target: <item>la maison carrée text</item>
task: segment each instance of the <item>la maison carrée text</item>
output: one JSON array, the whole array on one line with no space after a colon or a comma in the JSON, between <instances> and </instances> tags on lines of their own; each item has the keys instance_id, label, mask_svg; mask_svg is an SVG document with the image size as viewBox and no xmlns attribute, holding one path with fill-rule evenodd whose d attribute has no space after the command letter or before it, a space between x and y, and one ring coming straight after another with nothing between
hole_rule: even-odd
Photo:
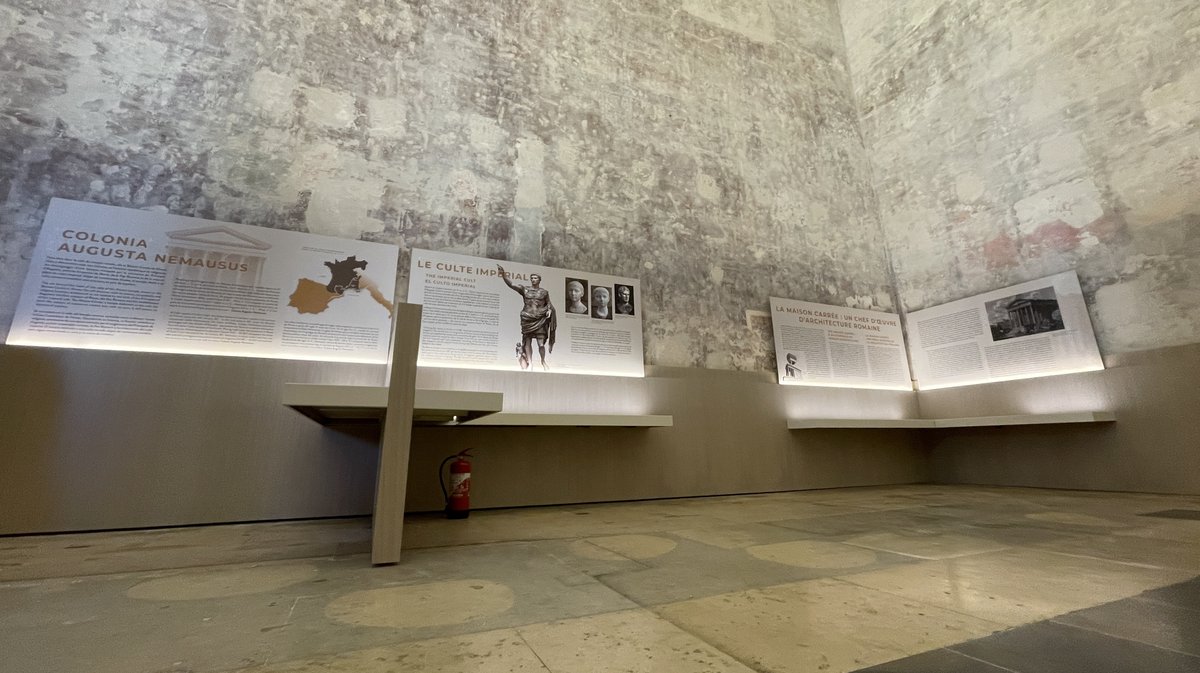
<instances>
[{"instance_id":1,"label":"la maison carr\u00e9e text","mask_svg":"<svg viewBox=\"0 0 1200 673\"><path fill-rule=\"evenodd\" d=\"M898 326L897 320L884 314L878 316L869 316L845 314L834 311L815 311L807 308L780 306L776 305L774 309L778 312L793 314L800 316L800 321L815 324L862 328L866 325L879 326Z\"/></svg>"}]
</instances>

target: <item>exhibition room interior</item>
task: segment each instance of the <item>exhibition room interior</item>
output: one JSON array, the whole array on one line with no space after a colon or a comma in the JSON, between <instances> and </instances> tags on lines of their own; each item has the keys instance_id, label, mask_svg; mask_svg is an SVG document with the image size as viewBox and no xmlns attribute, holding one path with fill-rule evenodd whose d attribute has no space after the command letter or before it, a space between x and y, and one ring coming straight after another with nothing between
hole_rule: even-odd
<instances>
[{"instance_id":1,"label":"exhibition room interior","mask_svg":"<svg viewBox=\"0 0 1200 673\"><path fill-rule=\"evenodd\" d=\"M177 0L17 1L0 5L0 644L0 673L268 673L400 671L1061 672L1200 671L1200 58L1200 5L1193 0L891 0L524 0L256 0L240 3Z\"/></svg>"}]
</instances>

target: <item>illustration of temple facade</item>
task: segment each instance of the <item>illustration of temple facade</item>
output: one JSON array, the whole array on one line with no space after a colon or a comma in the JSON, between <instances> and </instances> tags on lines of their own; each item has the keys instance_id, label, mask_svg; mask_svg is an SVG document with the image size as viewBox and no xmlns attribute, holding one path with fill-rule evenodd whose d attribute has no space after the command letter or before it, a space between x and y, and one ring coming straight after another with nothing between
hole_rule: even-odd
<instances>
[{"instance_id":1,"label":"illustration of temple facade","mask_svg":"<svg viewBox=\"0 0 1200 673\"><path fill-rule=\"evenodd\" d=\"M211 226L186 229L169 232L168 237L171 241L166 250L166 254L195 260L202 263L169 265L172 279L200 280L254 286L260 284L265 263L270 244L225 226Z\"/></svg>"}]
</instances>

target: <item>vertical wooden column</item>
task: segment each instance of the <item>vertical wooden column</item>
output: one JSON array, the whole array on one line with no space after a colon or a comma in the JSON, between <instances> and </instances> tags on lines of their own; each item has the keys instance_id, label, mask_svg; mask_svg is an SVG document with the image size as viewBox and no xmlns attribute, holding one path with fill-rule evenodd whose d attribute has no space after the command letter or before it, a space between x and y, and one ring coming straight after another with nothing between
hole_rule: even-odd
<instances>
[{"instance_id":1,"label":"vertical wooden column","mask_svg":"<svg viewBox=\"0 0 1200 673\"><path fill-rule=\"evenodd\" d=\"M422 306L398 302L394 308L395 312L392 353L388 377L388 401L381 434L372 534L372 563L378 565L399 563L400 558L415 392L416 363L420 337Z\"/></svg>"}]
</instances>

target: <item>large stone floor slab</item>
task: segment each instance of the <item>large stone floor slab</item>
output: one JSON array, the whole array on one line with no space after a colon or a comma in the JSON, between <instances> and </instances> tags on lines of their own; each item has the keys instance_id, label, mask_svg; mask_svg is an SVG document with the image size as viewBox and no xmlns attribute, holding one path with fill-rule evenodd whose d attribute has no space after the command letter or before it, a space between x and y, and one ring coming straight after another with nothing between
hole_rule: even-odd
<instances>
[{"instance_id":1,"label":"large stone floor slab","mask_svg":"<svg viewBox=\"0 0 1200 673\"><path fill-rule=\"evenodd\" d=\"M823 579L717 596L662 607L660 614L762 670L792 673L833 670L845 671L952 644L1000 630L1002 625L837 580Z\"/></svg>"},{"instance_id":2,"label":"large stone floor slab","mask_svg":"<svg viewBox=\"0 0 1200 673\"><path fill-rule=\"evenodd\" d=\"M1143 517L1158 510L1196 508L1199 498L998 488L902 486L476 512L464 522L427 515L410 517L403 563L373 568L365 551L370 532L368 519L256 524L0 539L0 670L4 673L319 673L518 671L565 673L590 671L703 672L848 671L880 664L880 670L947 670L964 665L991 670L962 653L991 633L1059 616L1067 626L1152 647L1171 647L1191 654L1195 612L1180 604L1189 584L1153 591L1200 574L1200 521ZM995 657L1010 657L1022 636L995 639ZM1136 602L1084 611L1151 590Z\"/></svg>"},{"instance_id":3,"label":"large stone floor slab","mask_svg":"<svg viewBox=\"0 0 1200 673\"><path fill-rule=\"evenodd\" d=\"M1008 625L1017 625L1129 596L1190 577L1187 572L1035 550L1014 548L1002 551L901 566L846 577L846 581L928 604Z\"/></svg>"}]
</instances>

